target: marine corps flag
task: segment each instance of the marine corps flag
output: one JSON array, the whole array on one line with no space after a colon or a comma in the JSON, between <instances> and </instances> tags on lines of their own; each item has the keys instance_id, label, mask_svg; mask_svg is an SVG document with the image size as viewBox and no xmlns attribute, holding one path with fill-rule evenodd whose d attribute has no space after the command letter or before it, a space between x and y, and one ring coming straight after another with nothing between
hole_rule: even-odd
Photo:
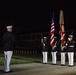
<instances>
[{"instance_id":1,"label":"marine corps flag","mask_svg":"<svg viewBox=\"0 0 76 75\"><path fill-rule=\"evenodd\" d=\"M65 36L64 23L64 17L63 12L64 11L60 10L60 18L59 22L60 26L59 34L61 35L61 45L62 47L65 43Z\"/></svg>"},{"instance_id":2,"label":"marine corps flag","mask_svg":"<svg viewBox=\"0 0 76 75\"><path fill-rule=\"evenodd\" d=\"M51 38L50 36L50 46L53 46L54 44L54 34L55 30L54 19L54 13L53 11L52 20L50 33Z\"/></svg>"}]
</instances>

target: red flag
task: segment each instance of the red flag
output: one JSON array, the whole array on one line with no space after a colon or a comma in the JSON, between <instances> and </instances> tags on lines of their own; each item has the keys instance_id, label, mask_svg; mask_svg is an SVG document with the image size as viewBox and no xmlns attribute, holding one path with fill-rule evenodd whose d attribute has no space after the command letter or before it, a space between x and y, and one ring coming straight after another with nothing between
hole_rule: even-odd
<instances>
[{"instance_id":1,"label":"red flag","mask_svg":"<svg viewBox=\"0 0 76 75\"><path fill-rule=\"evenodd\" d=\"M53 46L54 44L54 34L55 30L54 19L54 13L53 13L51 26L50 35L51 36L50 39L50 45Z\"/></svg>"},{"instance_id":2,"label":"red flag","mask_svg":"<svg viewBox=\"0 0 76 75\"><path fill-rule=\"evenodd\" d=\"M59 33L61 36L61 45L63 46L65 43L65 36L64 23L64 17L63 12L64 11L60 10L60 22L59 20L60 28Z\"/></svg>"}]
</instances>

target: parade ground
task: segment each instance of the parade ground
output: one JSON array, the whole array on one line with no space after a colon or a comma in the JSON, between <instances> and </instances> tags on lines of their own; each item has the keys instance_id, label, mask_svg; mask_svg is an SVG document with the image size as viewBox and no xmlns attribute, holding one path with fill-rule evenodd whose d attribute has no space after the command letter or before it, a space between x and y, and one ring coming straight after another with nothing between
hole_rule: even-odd
<instances>
[{"instance_id":1,"label":"parade ground","mask_svg":"<svg viewBox=\"0 0 76 75\"><path fill-rule=\"evenodd\" d=\"M65 66L61 66L59 61L58 63L57 61L57 65L53 65L49 62L48 64L36 63L31 63L23 64L11 65L11 70L14 72L8 73L3 73L2 70L3 70L3 66L0 67L0 75L70 75L76 73L76 62L73 67L69 67L67 62Z\"/></svg>"}]
</instances>

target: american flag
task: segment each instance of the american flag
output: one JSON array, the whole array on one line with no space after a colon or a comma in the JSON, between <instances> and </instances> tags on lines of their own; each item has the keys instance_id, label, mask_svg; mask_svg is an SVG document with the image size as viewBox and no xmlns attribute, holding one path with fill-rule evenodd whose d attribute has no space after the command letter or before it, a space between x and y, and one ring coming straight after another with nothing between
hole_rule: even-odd
<instances>
[{"instance_id":1,"label":"american flag","mask_svg":"<svg viewBox=\"0 0 76 75\"><path fill-rule=\"evenodd\" d=\"M61 46L63 46L64 45L66 40L65 41L65 36L64 23L64 19L63 12L64 11L60 10L60 18L59 22L60 26L59 34L61 35Z\"/></svg>"},{"instance_id":2,"label":"american flag","mask_svg":"<svg viewBox=\"0 0 76 75\"><path fill-rule=\"evenodd\" d=\"M53 11L52 20L50 33L51 38L50 36L50 45L53 46L54 44L54 36L55 30L54 19L54 13Z\"/></svg>"}]
</instances>

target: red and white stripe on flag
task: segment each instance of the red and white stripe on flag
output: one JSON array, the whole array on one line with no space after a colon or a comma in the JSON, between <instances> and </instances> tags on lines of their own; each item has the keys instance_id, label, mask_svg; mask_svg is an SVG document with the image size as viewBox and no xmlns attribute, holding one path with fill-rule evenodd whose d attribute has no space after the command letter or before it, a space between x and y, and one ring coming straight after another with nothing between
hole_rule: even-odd
<instances>
[{"instance_id":1,"label":"red and white stripe on flag","mask_svg":"<svg viewBox=\"0 0 76 75\"><path fill-rule=\"evenodd\" d=\"M51 28L50 35L51 35L50 40L50 45L53 46L54 44L54 36L55 28L54 23L51 24Z\"/></svg>"}]
</instances>

